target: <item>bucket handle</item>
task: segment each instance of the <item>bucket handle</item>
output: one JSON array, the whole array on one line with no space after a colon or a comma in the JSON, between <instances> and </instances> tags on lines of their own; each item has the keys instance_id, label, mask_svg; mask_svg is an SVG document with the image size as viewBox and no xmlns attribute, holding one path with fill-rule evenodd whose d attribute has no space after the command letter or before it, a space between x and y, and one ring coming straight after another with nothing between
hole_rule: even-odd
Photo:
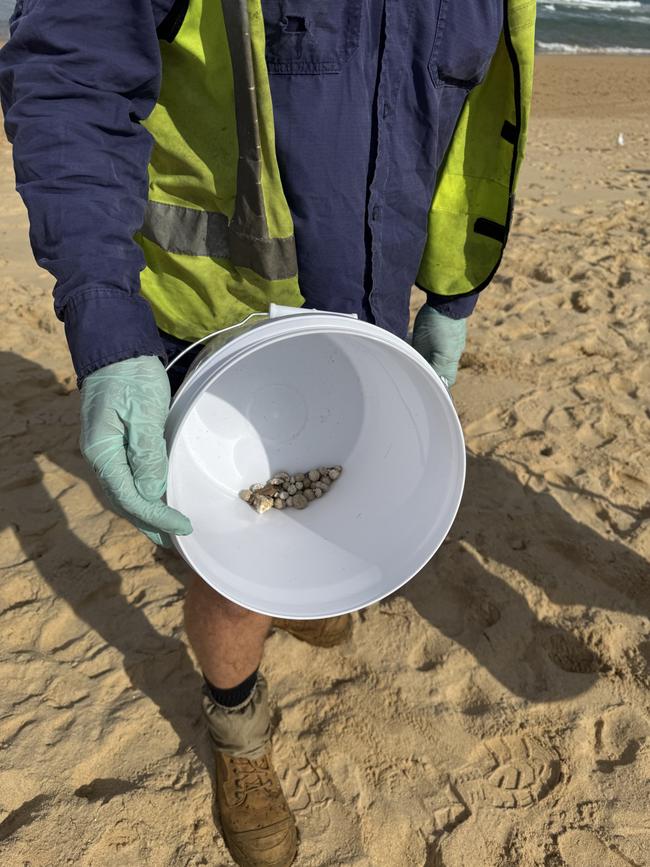
<instances>
[{"instance_id":1,"label":"bucket handle","mask_svg":"<svg viewBox=\"0 0 650 867\"><path fill-rule=\"evenodd\" d=\"M197 346L209 339L218 335L241 327L253 318L261 317L263 318L267 317L271 319L281 318L290 315L303 315L313 313L321 313L322 311L311 309L283 306L271 302L268 313L254 312L248 315L245 319L240 322L222 329L217 330L197 340L183 350L166 366L165 371L167 372L175 365L178 360ZM357 314L350 314L338 313L333 315L346 317L347 318L358 319Z\"/></svg>"},{"instance_id":2,"label":"bucket handle","mask_svg":"<svg viewBox=\"0 0 650 867\"><path fill-rule=\"evenodd\" d=\"M240 322L222 329L217 330L197 340L183 350L165 367L165 371L169 372L179 359L196 347L211 338L223 333L239 328L253 318L260 317L266 318L270 314L264 313L254 312Z\"/></svg>"}]
</instances>

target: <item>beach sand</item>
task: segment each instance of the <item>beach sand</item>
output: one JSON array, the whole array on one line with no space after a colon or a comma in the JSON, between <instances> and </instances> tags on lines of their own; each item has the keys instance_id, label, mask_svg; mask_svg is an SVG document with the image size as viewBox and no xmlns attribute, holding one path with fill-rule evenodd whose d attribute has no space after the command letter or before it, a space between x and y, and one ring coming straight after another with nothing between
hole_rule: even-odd
<instances>
[{"instance_id":1,"label":"beach sand","mask_svg":"<svg viewBox=\"0 0 650 867\"><path fill-rule=\"evenodd\" d=\"M356 616L353 640L343 648L317 651L279 632L270 638L263 666L272 689L276 761L303 837L297 867L616 867L650 865L650 590L648 506L650 372L648 360L648 183L650 176L648 58L541 58L538 64L534 113L512 237L502 268L478 304L454 395L467 436L468 468L465 498L448 540L423 572L392 598ZM77 447L79 401L61 328L51 312L51 278L32 264L23 205L14 193L9 147L0 145L0 261L2 458L0 464L3 528L0 538L0 862L7 867L150 867L190 867L233 864L211 821L209 755L199 713L199 675L183 640L182 603L187 569L103 508Z\"/></svg>"}]
</instances>

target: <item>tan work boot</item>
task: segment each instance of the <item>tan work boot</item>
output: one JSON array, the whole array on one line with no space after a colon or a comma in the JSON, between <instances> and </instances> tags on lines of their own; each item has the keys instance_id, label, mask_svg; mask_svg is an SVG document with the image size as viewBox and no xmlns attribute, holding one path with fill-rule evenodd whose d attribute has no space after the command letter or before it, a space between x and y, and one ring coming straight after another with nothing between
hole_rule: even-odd
<instances>
[{"instance_id":1,"label":"tan work boot","mask_svg":"<svg viewBox=\"0 0 650 867\"><path fill-rule=\"evenodd\" d=\"M273 618L272 627L284 630L298 639L319 647L332 647L345 642L350 638L352 631L352 618L350 614L346 614L319 620L294 620Z\"/></svg>"},{"instance_id":2,"label":"tan work boot","mask_svg":"<svg viewBox=\"0 0 650 867\"><path fill-rule=\"evenodd\" d=\"M270 719L266 681L259 673L253 696L241 705L231 709L216 704L205 688L204 693L203 708L211 740L215 748L216 773L215 806L220 818L224 840L235 862L242 867L289 867L297 853L297 834L294 820L272 763L270 741Z\"/></svg>"}]
</instances>

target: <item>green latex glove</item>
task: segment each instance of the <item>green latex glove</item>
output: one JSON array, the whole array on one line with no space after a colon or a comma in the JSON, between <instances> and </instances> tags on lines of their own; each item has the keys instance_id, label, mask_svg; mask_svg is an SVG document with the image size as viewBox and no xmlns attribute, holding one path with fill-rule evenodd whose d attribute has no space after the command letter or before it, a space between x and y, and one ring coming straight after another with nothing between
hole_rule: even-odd
<instances>
[{"instance_id":1,"label":"green latex glove","mask_svg":"<svg viewBox=\"0 0 650 867\"><path fill-rule=\"evenodd\" d=\"M186 535L193 531L188 518L161 502L166 486L168 465L164 429L170 402L170 390L168 378L162 363L157 357L147 356L117 362L95 371L84 380L81 390L81 451L98 477L113 510L130 521L157 545L170 546L169 534Z\"/></svg>"},{"instance_id":2,"label":"green latex glove","mask_svg":"<svg viewBox=\"0 0 650 867\"><path fill-rule=\"evenodd\" d=\"M441 378L448 389L455 383L460 359L465 346L467 322L466 318L460 319L453 319L440 313L434 308L426 304L421 309L416 317L413 334L413 346L429 363Z\"/></svg>"}]
</instances>

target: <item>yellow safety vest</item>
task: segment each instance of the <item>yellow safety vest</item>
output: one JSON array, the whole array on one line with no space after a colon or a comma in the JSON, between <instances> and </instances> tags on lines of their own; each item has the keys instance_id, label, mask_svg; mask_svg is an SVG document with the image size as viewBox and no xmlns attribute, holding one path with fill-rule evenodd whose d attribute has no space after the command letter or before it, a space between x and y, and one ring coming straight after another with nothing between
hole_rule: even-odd
<instances>
[{"instance_id":1,"label":"yellow safety vest","mask_svg":"<svg viewBox=\"0 0 650 867\"><path fill-rule=\"evenodd\" d=\"M149 167L149 198L144 223L136 238L143 248L147 264L141 278L142 293L151 304L159 328L179 338L191 340L240 321L252 311L265 311L270 303L301 306L292 220L282 187L275 150L273 110L265 54L265 32L260 0L192 0L173 43L161 42L163 74L159 101L145 124L155 140ZM484 82L473 89L466 101L441 170L429 218L428 236L417 284L438 294L459 295L487 284L496 270L505 245L518 169L523 156L532 84L535 0L505 0L504 31Z\"/></svg>"}]
</instances>

